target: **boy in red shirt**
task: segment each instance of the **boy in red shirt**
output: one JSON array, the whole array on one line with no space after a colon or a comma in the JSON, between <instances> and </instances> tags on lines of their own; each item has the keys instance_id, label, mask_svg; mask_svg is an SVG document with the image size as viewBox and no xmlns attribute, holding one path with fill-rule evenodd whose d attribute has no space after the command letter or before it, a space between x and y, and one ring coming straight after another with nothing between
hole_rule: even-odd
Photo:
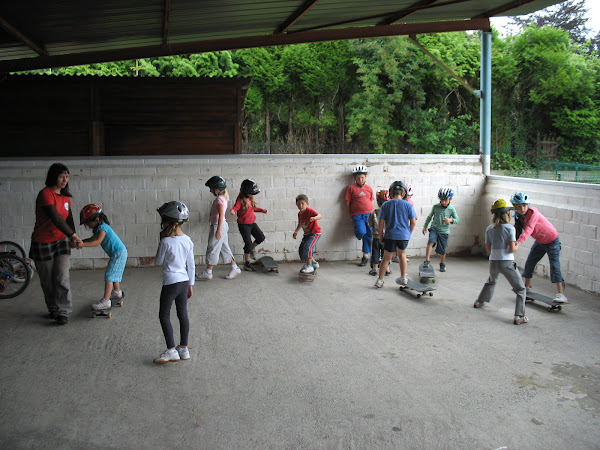
<instances>
[{"instance_id":1,"label":"boy in red shirt","mask_svg":"<svg viewBox=\"0 0 600 450\"><path fill-rule=\"evenodd\" d=\"M292 236L295 240L300 229L304 229L304 234L299 249L300 259L306 262L299 273L307 274L314 273L319 266L318 262L312 258L314 247L321 235L321 229L317 221L321 219L321 215L309 207L308 196L301 194L296 197L296 204L299 210L298 217L298 224Z\"/></svg>"},{"instance_id":2,"label":"boy in red shirt","mask_svg":"<svg viewBox=\"0 0 600 450\"><path fill-rule=\"evenodd\" d=\"M365 166L359 165L354 168L352 172L355 180L355 184L348 186L345 196L345 200L348 212L354 226L354 233L357 238L363 241L362 246L363 256L359 265L366 266L369 262L369 257L371 252L372 232L368 222L368 218L373 210L373 202L375 198L371 187L365 184L368 171Z\"/></svg>"}]
</instances>

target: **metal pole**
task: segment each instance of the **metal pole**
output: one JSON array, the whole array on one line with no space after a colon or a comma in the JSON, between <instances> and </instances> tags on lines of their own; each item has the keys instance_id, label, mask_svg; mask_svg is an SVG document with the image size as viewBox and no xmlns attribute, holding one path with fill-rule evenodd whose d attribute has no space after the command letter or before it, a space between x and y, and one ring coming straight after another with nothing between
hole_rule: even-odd
<instances>
[{"instance_id":1,"label":"metal pole","mask_svg":"<svg viewBox=\"0 0 600 450\"><path fill-rule=\"evenodd\" d=\"M492 62L491 58L492 54L492 32L481 31L481 59L480 82L481 99L480 102L480 151L482 155L483 175L490 175L491 143L491 115L492 93L492 74L491 72Z\"/></svg>"}]
</instances>

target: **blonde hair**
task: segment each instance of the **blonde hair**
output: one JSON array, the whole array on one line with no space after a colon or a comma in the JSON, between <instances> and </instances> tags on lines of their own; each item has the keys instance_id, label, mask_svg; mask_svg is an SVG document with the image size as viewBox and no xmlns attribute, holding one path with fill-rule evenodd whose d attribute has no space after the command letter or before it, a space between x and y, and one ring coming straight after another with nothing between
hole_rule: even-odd
<instances>
[{"instance_id":1,"label":"blonde hair","mask_svg":"<svg viewBox=\"0 0 600 450\"><path fill-rule=\"evenodd\" d=\"M175 222L171 222L161 230L160 234L160 238L173 237L177 236L177 227L179 224Z\"/></svg>"},{"instance_id":2,"label":"blonde hair","mask_svg":"<svg viewBox=\"0 0 600 450\"><path fill-rule=\"evenodd\" d=\"M505 212L503 213L499 213L501 214L496 213L493 215L492 222L494 225L493 229L494 228L496 228L502 224L506 224L510 223L510 214L509 212Z\"/></svg>"},{"instance_id":3,"label":"blonde hair","mask_svg":"<svg viewBox=\"0 0 600 450\"><path fill-rule=\"evenodd\" d=\"M217 188L212 189L218 198L219 195L223 195L228 202L229 199L229 195L226 188L221 190Z\"/></svg>"}]
</instances>

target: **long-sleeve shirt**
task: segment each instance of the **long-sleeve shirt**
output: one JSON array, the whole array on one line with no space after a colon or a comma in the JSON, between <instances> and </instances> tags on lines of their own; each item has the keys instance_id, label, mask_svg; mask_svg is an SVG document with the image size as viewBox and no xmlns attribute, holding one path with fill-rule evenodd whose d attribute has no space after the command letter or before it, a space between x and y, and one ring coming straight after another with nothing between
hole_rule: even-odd
<instances>
[{"instance_id":1,"label":"long-sleeve shirt","mask_svg":"<svg viewBox=\"0 0 600 450\"><path fill-rule=\"evenodd\" d=\"M181 236L165 237L160 241L156 256L155 263L158 266L162 266L163 272L163 285L168 285L184 281L188 281L190 286L195 284L195 270L193 250L194 245L190 238L186 235Z\"/></svg>"},{"instance_id":2,"label":"long-sleeve shirt","mask_svg":"<svg viewBox=\"0 0 600 450\"><path fill-rule=\"evenodd\" d=\"M238 197L231 211L237 212L237 224L251 224L255 223L256 219L255 212L263 213L266 211L260 207L253 208L251 200L248 198L244 199L247 204L247 209L244 211L242 207L241 199Z\"/></svg>"},{"instance_id":3,"label":"long-sleeve shirt","mask_svg":"<svg viewBox=\"0 0 600 450\"><path fill-rule=\"evenodd\" d=\"M445 234L449 234L449 224L444 223L443 220L446 218L453 218L453 224L459 224L459 218L454 207L451 205L444 207L439 204L437 204L432 207L431 213L427 216L424 226L426 229L431 221L431 228L437 232Z\"/></svg>"},{"instance_id":4,"label":"long-sleeve shirt","mask_svg":"<svg viewBox=\"0 0 600 450\"><path fill-rule=\"evenodd\" d=\"M532 236L535 240L541 244L548 244L554 241L558 237L558 233L554 226L534 207L529 207L527 212L524 217L523 229L518 239L519 243L524 243L529 236Z\"/></svg>"}]
</instances>

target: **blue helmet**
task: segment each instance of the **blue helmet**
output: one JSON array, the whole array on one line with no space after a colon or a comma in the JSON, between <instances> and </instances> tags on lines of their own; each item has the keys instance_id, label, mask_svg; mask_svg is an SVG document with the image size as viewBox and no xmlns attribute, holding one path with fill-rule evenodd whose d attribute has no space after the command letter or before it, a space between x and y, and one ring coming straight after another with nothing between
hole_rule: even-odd
<instances>
[{"instance_id":1,"label":"blue helmet","mask_svg":"<svg viewBox=\"0 0 600 450\"><path fill-rule=\"evenodd\" d=\"M527 194L526 194L522 192L516 192L511 196L510 201L513 205L524 204L528 204L531 202L529 202Z\"/></svg>"}]
</instances>

